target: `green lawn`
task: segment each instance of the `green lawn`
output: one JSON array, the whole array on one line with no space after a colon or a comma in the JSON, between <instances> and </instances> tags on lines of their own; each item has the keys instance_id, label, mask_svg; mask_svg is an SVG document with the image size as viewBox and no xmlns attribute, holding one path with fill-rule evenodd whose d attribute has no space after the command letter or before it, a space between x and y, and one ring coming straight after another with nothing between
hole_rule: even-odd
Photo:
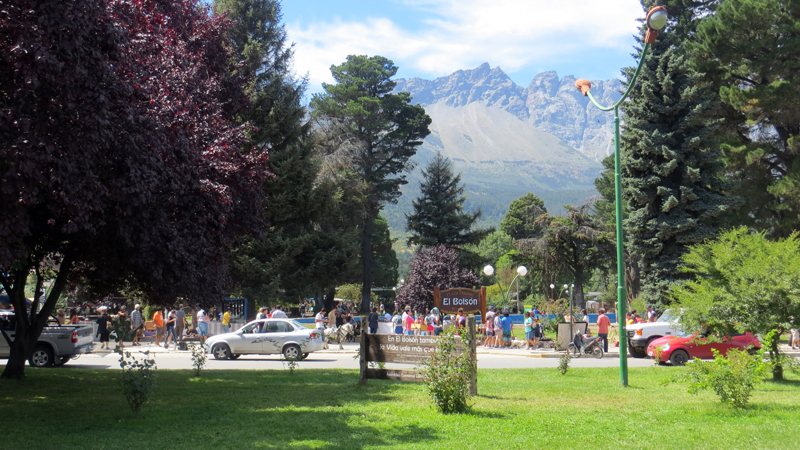
<instances>
[{"instance_id":1,"label":"green lawn","mask_svg":"<svg viewBox=\"0 0 800 450\"><path fill-rule=\"evenodd\" d=\"M800 383L796 376L784 383L765 382L757 387L750 407L741 413L722 405L712 393L688 394L682 384L659 385L682 368L656 367L630 370L630 388L618 387L619 369L573 369L564 377L554 369L518 370L484 370L479 373L479 396L473 399L473 414L444 416L434 412L421 384L370 380L368 387L357 386L358 372L345 370L297 370L292 376L286 371L206 371L201 378L192 378L190 371L160 371L156 398L144 406L141 416L134 418L118 388L119 371L82 369L68 366L60 369L27 369L28 378L22 382L0 380L0 404L6 428L0 448L17 449L107 449L154 448L182 449L233 448L298 449L465 449L642 448L697 449L769 449L794 447L792 430L800 430Z\"/></svg>"}]
</instances>

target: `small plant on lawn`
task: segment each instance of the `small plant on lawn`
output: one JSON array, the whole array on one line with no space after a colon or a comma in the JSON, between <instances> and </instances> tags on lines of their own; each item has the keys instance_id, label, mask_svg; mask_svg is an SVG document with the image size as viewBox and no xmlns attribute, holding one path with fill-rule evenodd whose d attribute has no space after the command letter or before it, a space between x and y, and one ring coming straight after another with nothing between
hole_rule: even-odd
<instances>
[{"instance_id":1,"label":"small plant on lawn","mask_svg":"<svg viewBox=\"0 0 800 450\"><path fill-rule=\"evenodd\" d=\"M123 372L121 379L122 391L134 415L138 415L141 407L152 395L156 386L156 363L149 351L144 352L144 359L139 361L127 351L124 351L119 347L114 351L120 355L119 362Z\"/></svg>"},{"instance_id":2,"label":"small plant on lawn","mask_svg":"<svg viewBox=\"0 0 800 450\"><path fill-rule=\"evenodd\" d=\"M431 357L421 366L421 372L424 376L424 381L426 389L433 399L436 409L444 414L455 413L462 413L469 410L467 399L470 381L475 372L474 357L470 352L471 344L469 335L464 331L460 337L457 336L458 328L452 325L441 334L437 348L431 352Z\"/></svg>"},{"instance_id":3,"label":"small plant on lawn","mask_svg":"<svg viewBox=\"0 0 800 450\"><path fill-rule=\"evenodd\" d=\"M715 358L711 361L705 361L695 358L695 362L686 367L686 376L690 380L688 392L695 394L700 390L713 389L722 402L737 408L743 408L747 405L752 390L756 384L762 382L769 367L763 360L763 351L753 355L738 349L732 349L724 356L714 349Z\"/></svg>"},{"instance_id":4,"label":"small plant on lawn","mask_svg":"<svg viewBox=\"0 0 800 450\"><path fill-rule=\"evenodd\" d=\"M291 375L293 375L294 371L297 367L298 363L296 358L286 358L281 362L287 365Z\"/></svg>"},{"instance_id":5,"label":"small plant on lawn","mask_svg":"<svg viewBox=\"0 0 800 450\"><path fill-rule=\"evenodd\" d=\"M567 352L562 353L559 359L559 363L558 370L562 375L566 375L569 369L569 365L571 361L571 355L569 351L565 351Z\"/></svg>"},{"instance_id":6,"label":"small plant on lawn","mask_svg":"<svg viewBox=\"0 0 800 450\"><path fill-rule=\"evenodd\" d=\"M197 344L193 343L189 345L192 354L191 359L192 361L192 365L196 372L195 376L200 377L201 371L205 365L207 360L206 347L204 344Z\"/></svg>"}]
</instances>

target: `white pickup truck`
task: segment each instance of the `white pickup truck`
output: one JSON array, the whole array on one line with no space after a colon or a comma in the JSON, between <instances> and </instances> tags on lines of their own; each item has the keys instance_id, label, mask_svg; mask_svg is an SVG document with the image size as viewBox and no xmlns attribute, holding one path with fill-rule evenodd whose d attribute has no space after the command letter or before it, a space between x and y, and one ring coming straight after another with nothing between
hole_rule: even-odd
<instances>
[{"instance_id":1,"label":"white pickup truck","mask_svg":"<svg viewBox=\"0 0 800 450\"><path fill-rule=\"evenodd\" d=\"M647 356L646 351L649 344L652 340L666 336L673 336L682 330L679 322L680 314L676 311L668 309L655 322L632 324L626 326L628 346L630 355L636 358L643 358Z\"/></svg>"},{"instance_id":2,"label":"white pickup truck","mask_svg":"<svg viewBox=\"0 0 800 450\"><path fill-rule=\"evenodd\" d=\"M89 325L57 325L44 327L42 332L34 347L33 355L27 360L31 366L41 367L60 366L76 356L89 351L93 348L93 327ZM15 311L3 310L0 314L0 359L7 359L10 355L10 342L14 341L16 322Z\"/></svg>"}]
</instances>

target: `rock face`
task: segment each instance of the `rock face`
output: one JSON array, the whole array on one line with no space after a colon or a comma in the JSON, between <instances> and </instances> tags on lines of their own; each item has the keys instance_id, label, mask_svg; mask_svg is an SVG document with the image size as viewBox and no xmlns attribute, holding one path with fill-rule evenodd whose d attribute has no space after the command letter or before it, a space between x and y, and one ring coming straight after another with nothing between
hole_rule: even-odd
<instances>
[{"instance_id":1,"label":"rock face","mask_svg":"<svg viewBox=\"0 0 800 450\"><path fill-rule=\"evenodd\" d=\"M560 78L554 70L538 74L526 89L517 85L499 68L492 69L486 62L473 70L460 70L448 76L430 80L415 78L397 80L396 91L407 91L412 94L414 102L427 107L435 104L458 107L477 103L484 106L504 110L517 118L559 138L591 159L599 161L613 152L613 113L600 111L574 87L575 78L571 75ZM621 83L617 80L592 80L592 94L601 104L608 105L620 97Z\"/></svg>"}]
</instances>

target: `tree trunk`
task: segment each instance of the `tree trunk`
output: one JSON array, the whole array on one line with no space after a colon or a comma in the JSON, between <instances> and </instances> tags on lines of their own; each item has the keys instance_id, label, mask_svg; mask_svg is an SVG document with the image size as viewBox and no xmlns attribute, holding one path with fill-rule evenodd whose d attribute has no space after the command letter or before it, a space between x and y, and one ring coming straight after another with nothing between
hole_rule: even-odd
<instances>
[{"instance_id":1,"label":"tree trunk","mask_svg":"<svg viewBox=\"0 0 800 450\"><path fill-rule=\"evenodd\" d=\"M770 360L772 361L772 365L773 381L784 381L783 371L783 367L780 360L778 352L778 346L780 338L780 334L776 334L774 338L771 343L770 352Z\"/></svg>"},{"instance_id":2,"label":"tree trunk","mask_svg":"<svg viewBox=\"0 0 800 450\"><path fill-rule=\"evenodd\" d=\"M330 288L324 297L323 304L326 310L326 311L330 311L336 308L335 295L335 288Z\"/></svg>"},{"instance_id":3,"label":"tree trunk","mask_svg":"<svg viewBox=\"0 0 800 450\"><path fill-rule=\"evenodd\" d=\"M21 379L25 377L25 362L31 355L45 325L54 308L57 301L66 284L67 275L71 269L71 258L65 257L62 261L55 280L42 308L38 310L42 281L40 276L37 282L37 287L34 294L34 300L29 314L23 313L29 310L24 293L30 268L25 268L13 272L13 286L4 283L7 293L15 310L16 323L14 340L10 348L9 358L5 368L0 378L13 379Z\"/></svg>"},{"instance_id":4,"label":"tree trunk","mask_svg":"<svg viewBox=\"0 0 800 450\"><path fill-rule=\"evenodd\" d=\"M368 312L371 299L371 289L374 277L372 237L374 229L374 218L377 214L372 214L372 210L368 210L366 216L364 226L361 237L362 282L362 299L360 307L360 312Z\"/></svg>"}]
</instances>

